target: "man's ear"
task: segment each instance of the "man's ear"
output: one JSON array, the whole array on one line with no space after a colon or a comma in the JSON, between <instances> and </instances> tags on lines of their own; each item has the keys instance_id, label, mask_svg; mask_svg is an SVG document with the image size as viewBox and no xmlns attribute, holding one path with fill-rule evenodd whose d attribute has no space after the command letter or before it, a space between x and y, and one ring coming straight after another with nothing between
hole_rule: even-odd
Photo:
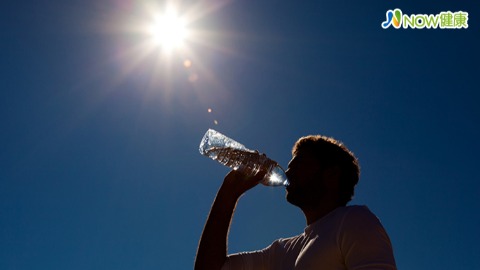
<instances>
[{"instance_id":1,"label":"man's ear","mask_svg":"<svg viewBox=\"0 0 480 270\"><path fill-rule=\"evenodd\" d=\"M322 172L323 179L325 179L325 182L329 184L329 185L333 185L338 186L340 183L341 170L339 166L333 166L331 167L325 168Z\"/></svg>"}]
</instances>

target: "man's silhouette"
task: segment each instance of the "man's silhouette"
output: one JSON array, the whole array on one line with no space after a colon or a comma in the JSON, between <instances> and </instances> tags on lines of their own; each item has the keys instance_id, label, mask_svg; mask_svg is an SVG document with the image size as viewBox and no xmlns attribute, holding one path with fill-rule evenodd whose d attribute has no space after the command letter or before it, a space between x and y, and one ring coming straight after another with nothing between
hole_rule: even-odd
<instances>
[{"instance_id":1,"label":"man's silhouette","mask_svg":"<svg viewBox=\"0 0 480 270\"><path fill-rule=\"evenodd\" d=\"M286 190L286 200L301 209L305 215L307 226L302 234L293 237L277 240L263 250L227 255L227 238L232 216L239 198L247 191L255 186L263 179L265 172L260 172L250 177L249 172L231 171L225 178L214 201L201 238L195 263L195 270L206 269L210 270L223 269L323 269L329 270L346 269L396 269L391 243L387 234L377 217L365 206L346 206L354 194L354 188L359 178L359 166L356 157L341 143L331 138L319 135L302 137L295 144L292 151L292 159L289 163L286 173L290 183Z\"/></svg>"}]
</instances>

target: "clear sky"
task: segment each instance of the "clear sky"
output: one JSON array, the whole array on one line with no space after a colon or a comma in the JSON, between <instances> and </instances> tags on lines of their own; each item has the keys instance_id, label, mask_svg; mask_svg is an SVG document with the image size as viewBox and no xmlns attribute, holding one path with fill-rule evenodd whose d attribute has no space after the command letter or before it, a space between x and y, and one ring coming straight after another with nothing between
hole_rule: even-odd
<instances>
[{"instance_id":1,"label":"clear sky","mask_svg":"<svg viewBox=\"0 0 480 270\"><path fill-rule=\"evenodd\" d=\"M1 1L0 17L0 269L10 270L45 269L191 269L200 235L213 198L228 169L198 153L198 144L205 131L211 127L287 165L293 143L302 135L323 134L341 140L358 156L363 171L352 204L365 204L380 218L391 238L399 269L479 269L480 187L478 174L480 123L479 93L480 57L479 4L475 1L185 1L172 2L186 20L189 31L183 45L167 52L160 46L154 47L144 26L152 23L154 14L163 12L165 2L148 0L38 1ZM233 221L229 246L231 252L246 251L266 247L277 238L293 236L303 231L305 223L302 213L284 200L284 189L259 186L241 198ZM437 14L443 11L469 12L468 29L381 29L387 11L398 7L405 14Z\"/></svg>"}]
</instances>

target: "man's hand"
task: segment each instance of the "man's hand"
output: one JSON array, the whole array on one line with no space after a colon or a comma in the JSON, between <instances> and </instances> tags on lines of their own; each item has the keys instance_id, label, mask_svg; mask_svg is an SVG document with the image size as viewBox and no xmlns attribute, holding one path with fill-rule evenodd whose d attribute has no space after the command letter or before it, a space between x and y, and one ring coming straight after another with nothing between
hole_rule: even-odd
<instances>
[{"instance_id":1,"label":"man's hand","mask_svg":"<svg viewBox=\"0 0 480 270\"><path fill-rule=\"evenodd\" d=\"M251 175L243 171L239 170L233 170L228 173L224 179L224 181L220 191L225 194L235 198L239 198L242 195L247 191L259 184L265 176L266 172L260 171L255 174Z\"/></svg>"}]
</instances>

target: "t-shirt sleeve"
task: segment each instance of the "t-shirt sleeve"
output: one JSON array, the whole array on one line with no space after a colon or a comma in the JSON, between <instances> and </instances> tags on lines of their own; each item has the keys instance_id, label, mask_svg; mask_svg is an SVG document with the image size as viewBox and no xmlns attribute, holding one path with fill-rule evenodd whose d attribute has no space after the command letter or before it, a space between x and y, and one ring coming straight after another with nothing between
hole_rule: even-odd
<instances>
[{"instance_id":1,"label":"t-shirt sleeve","mask_svg":"<svg viewBox=\"0 0 480 270\"><path fill-rule=\"evenodd\" d=\"M223 266L222 270L261 270L274 269L274 265L272 263L275 256L283 249L280 248L281 244L279 239L264 249L256 251L249 252L245 252L237 253L229 255L226 262Z\"/></svg>"},{"instance_id":2,"label":"t-shirt sleeve","mask_svg":"<svg viewBox=\"0 0 480 270\"><path fill-rule=\"evenodd\" d=\"M384 228L377 217L365 206L352 207L344 217L338 232L338 243L342 253L344 255L346 268L350 270L392 270L397 269L390 240Z\"/></svg>"}]
</instances>

